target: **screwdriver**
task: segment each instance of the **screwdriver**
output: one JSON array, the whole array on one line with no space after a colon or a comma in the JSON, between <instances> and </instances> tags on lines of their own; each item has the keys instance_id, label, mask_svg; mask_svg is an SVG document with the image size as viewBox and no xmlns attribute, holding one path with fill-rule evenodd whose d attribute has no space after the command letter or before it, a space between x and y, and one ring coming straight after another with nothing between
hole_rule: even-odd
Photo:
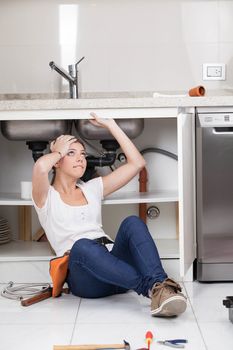
<instances>
[{"instance_id":1,"label":"screwdriver","mask_svg":"<svg viewBox=\"0 0 233 350\"><path fill-rule=\"evenodd\" d=\"M153 337L153 335L151 331L147 331L146 335L145 338L146 336L146 341L148 350L150 350L150 345L152 341Z\"/></svg>"}]
</instances>

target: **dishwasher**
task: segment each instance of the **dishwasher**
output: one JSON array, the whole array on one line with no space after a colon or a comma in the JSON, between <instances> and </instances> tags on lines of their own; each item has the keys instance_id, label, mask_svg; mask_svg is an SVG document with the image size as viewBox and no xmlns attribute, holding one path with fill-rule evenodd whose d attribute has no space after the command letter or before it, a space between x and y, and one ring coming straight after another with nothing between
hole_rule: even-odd
<instances>
[{"instance_id":1,"label":"dishwasher","mask_svg":"<svg viewBox=\"0 0 233 350\"><path fill-rule=\"evenodd\" d=\"M197 260L197 281L233 281L233 108L203 108L196 109L196 196Z\"/></svg>"}]
</instances>

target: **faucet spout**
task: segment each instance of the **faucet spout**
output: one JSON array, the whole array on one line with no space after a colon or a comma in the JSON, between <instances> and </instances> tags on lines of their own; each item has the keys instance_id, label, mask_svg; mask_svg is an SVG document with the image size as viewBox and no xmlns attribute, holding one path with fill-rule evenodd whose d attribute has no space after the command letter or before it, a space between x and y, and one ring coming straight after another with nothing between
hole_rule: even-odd
<instances>
[{"instance_id":1,"label":"faucet spout","mask_svg":"<svg viewBox=\"0 0 233 350\"><path fill-rule=\"evenodd\" d=\"M52 60L49 64L50 67L58 73L64 78L70 82L73 82L71 83L76 84L76 79L70 75L67 71L58 65L53 61Z\"/></svg>"},{"instance_id":2,"label":"faucet spout","mask_svg":"<svg viewBox=\"0 0 233 350\"><path fill-rule=\"evenodd\" d=\"M82 57L76 64L68 66L69 72L68 72L64 69L56 64L55 62L51 61L49 64L50 67L58 73L69 82L69 86L70 98L78 98L78 64L86 57Z\"/></svg>"}]
</instances>

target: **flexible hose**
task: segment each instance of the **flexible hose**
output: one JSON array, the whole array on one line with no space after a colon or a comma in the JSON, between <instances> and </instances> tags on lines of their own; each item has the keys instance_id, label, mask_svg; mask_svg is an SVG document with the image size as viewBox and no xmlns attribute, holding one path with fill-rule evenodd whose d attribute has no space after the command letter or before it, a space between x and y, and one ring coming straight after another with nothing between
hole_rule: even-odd
<instances>
[{"instance_id":1,"label":"flexible hose","mask_svg":"<svg viewBox=\"0 0 233 350\"><path fill-rule=\"evenodd\" d=\"M8 298L8 299L19 300L41 294L41 293L46 291L50 288L50 284L48 283L39 283L23 284L19 284L15 287L13 282L9 282L7 286L1 291L1 296Z\"/></svg>"},{"instance_id":2,"label":"flexible hose","mask_svg":"<svg viewBox=\"0 0 233 350\"><path fill-rule=\"evenodd\" d=\"M174 160L178 160L178 156L175 154L166 150L160 148L152 147L148 147L150 148L146 148L141 151L141 154L150 153L150 152L159 153L174 159Z\"/></svg>"}]
</instances>

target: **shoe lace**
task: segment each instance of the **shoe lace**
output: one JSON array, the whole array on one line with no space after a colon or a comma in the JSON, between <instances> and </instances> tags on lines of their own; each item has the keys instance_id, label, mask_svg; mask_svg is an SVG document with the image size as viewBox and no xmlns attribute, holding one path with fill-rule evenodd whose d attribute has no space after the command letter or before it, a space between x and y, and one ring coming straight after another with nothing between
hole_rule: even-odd
<instances>
[{"instance_id":1,"label":"shoe lace","mask_svg":"<svg viewBox=\"0 0 233 350\"><path fill-rule=\"evenodd\" d=\"M167 292L169 292L169 294L174 294L174 292L177 293L182 291L181 286L176 282L170 279L166 279L161 283L157 283L154 287L152 291L152 294L158 293L160 289L162 289L166 288Z\"/></svg>"}]
</instances>

